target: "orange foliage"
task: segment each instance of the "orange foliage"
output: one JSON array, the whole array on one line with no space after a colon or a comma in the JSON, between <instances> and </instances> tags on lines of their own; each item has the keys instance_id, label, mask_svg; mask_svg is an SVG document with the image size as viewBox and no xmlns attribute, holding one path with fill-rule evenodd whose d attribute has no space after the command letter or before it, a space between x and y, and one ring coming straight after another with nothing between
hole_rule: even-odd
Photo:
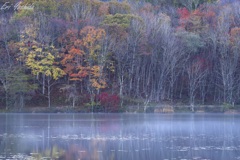
<instances>
[{"instance_id":1,"label":"orange foliage","mask_svg":"<svg viewBox=\"0 0 240 160\"><path fill-rule=\"evenodd\" d=\"M104 3L99 7L98 12L98 14L99 16L103 16L109 14L109 7L108 3Z\"/></svg>"},{"instance_id":2,"label":"orange foliage","mask_svg":"<svg viewBox=\"0 0 240 160\"><path fill-rule=\"evenodd\" d=\"M87 77L90 82L91 82L92 86L93 87L97 89L105 88L106 87L106 83L104 79L103 78L102 67L98 64L98 60L97 59L98 53L101 47L101 41L105 36L106 32L102 29L98 29L92 26L88 26L83 28L80 32L76 32L78 31L73 29L67 30L67 32L63 35L64 36L59 38L59 42L66 46L64 50L63 50L61 63L64 67L64 71L69 75L69 80L76 81L80 81Z\"/></svg>"},{"instance_id":3,"label":"orange foliage","mask_svg":"<svg viewBox=\"0 0 240 160\"><path fill-rule=\"evenodd\" d=\"M230 32L230 41L233 43L238 42L240 39L240 28L238 27L234 27L236 28L232 28Z\"/></svg>"},{"instance_id":4,"label":"orange foliage","mask_svg":"<svg viewBox=\"0 0 240 160\"><path fill-rule=\"evenodd\" d=\"M83 55L83 51L74 47L70 48L70 49L69 53L73 55L77 55L82 56Z\"/></svg>"},{"instance_id":5,"label":"orange foliage","mask_svg":"<svg viewBox=\"0 0 240 160\"><path fill-rule=\"evenodd\" d=\"M58 39L60 43L61 43L65 45L65 49L63 50L62 57L63 58L61 62L61 64L65 67L64 70L69 76L70 80L79 80L80 78L81 77L77 77L76 69L81 62L82 57L84 53L81 49L80 47L81 43L82 43L80 39L78 39L78 34L77 30L73 29L70 29L66 31L66 32L63 36Z\"/></svg>"},{"instance_id":6,"label":"orange foliage","mask_svg":"<svg viewBox=\"0 0 240 160\"><path fill-rule=\"evenodd\" d=\"M240 37L240 28L238 27L234 27L236 28L232 28L230 32L230 35L233 37Z\"/></svg>"},{"instance_id":7,"label":"orange foliage","mask_svg":"<svg viewBox=\"0 0 240 160\"><path fill-rule=\"evenodd\" d=\"M139 11L142 13L142 12L145 13L151 13L158 12L160 8L160 6L158 5L152 5L151 3L147 3L142 6L144 7L141 7Z\"/></svg>"},{"instance_id":8,"label":"orange foliage","mask_svg":"<svg viewBox=\"0 0 240 160\"><path fill-rule=\"evenodd\" d=\"M96 29L95 27L91 26L86 26L88 27L84 27L80 32L80 34L83 38L82 40L84 45L88 44L89 43L101 40L105 35L106 34L104 30L102 29Z\"/></svg>"}]
</instances>

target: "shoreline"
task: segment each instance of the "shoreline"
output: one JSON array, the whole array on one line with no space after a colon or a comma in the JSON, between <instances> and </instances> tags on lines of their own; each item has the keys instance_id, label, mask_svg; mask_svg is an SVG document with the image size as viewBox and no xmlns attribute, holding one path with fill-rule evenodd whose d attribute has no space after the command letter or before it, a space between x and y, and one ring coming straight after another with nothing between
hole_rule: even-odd
<instances>
[{"instance_id":1,"label":"shoreline","mask_svg":"<svg viewBox=\"0 0 240 160\"><path fill-rule=\"evenodd\" d=\"M223 105L197 105L194 107L194 111L193 111L191 106L189 105L178 105L172 106L174 105L162 105L143 107L145 106L139 106L135 105L135 106L131 105L127 106L122 109L118 111L112 112L106 112L103 110L94 110L94 112L91 111L91 108L87 107L77 107L73 108L69 106L53 107L47 108L49 107L44 106L32 107L27 107L20 109L14 108L16 109L11 109L7 110L3 109L2 108L1 113L160 113L190 113L217 113L236 114L240 114L240 107L238 106L231 106L231 107Z\"/></svg>"}]
</instances>

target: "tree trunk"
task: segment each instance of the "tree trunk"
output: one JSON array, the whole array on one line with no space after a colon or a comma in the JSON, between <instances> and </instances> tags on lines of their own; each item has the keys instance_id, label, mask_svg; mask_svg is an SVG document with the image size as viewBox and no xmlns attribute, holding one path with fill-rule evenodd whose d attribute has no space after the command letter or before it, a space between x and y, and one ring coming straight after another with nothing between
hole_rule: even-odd
<instances>
[{"instance_id":1,"label":"tree trunk","mask_svg":"<svg viewBox=\"0 0 240 160\"><path fill-rule=\"evenodd\" d=\"M20 104L19 102L20 106L20 112L24 107L24 96L21 92L20 96L20 100L19 98Z\"/></svg>"},{"instance_id":2,"label":"tree trunk","mask_svg":"<svg viewBox=\"0 0 240 160\"><path fill-rule=\"evenodd\" d=\"M6 107L6 109L7 111L9 107L8 98L8 94L6 90L5 97L5 101L6 105L5 103Z\"/></svg>"},{"instance_id":3,"label":"tree trunk","mask_svg":"<svg viewBox=\"0 0 240 160\"><path fill-rule=\"evenodd\" d=\"M42 85L42 94L45 94L45 75L43 73L42 78L43 76L42 82L43 80Z\"/></svg>"},{"instance_id":4,"label":"tree trunk","mask_svg":"<svg viewBox=\"0 0 240 160\"><path fill-rule=\"evenodd\" d=\"M47 79L48 85L47 83L48 87L48 95L47 93L48 101L48 106L50 109L51 105L51 92L50 88L51 90L50 80L51 80L49 76L47 77L48 81Z\"/></svg>"}]
</instances>

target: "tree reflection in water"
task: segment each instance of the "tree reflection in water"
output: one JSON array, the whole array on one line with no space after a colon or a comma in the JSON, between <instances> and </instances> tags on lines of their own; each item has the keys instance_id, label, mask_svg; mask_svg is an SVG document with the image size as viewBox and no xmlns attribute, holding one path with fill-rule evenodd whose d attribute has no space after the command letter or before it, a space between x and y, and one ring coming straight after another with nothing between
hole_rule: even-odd
<instances>
[{"instance_id":1,"label":"tree reflection in water","mask_svg":"<svg viewBox=\"0 0 240 160\"><path fill-rule=\"evenodd\" d=\"M91 115L79 114L63 114L51 115L45 114L41 115L31 114L26 115L0 115L0 160L11 159L42 160L46 159L57 160L134 160L189 159L201 160L206 159L213 160L240 159L240 129L238 126L240 122L240 115L225 115L221 114L217 115L205 114L167 114L163 115L155 114L95 114Z\"/></svg>"}]
</instances>

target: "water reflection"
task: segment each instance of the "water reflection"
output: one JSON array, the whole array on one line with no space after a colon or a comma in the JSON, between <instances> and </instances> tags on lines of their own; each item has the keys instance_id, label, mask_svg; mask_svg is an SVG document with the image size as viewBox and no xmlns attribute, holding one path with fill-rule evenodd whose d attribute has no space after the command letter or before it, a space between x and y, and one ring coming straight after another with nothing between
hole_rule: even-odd
<instances>
[{"instance_id":1,"label":"water reflection","mask_svg":"<svg viewBox=\"0 0 240 160\"><path fill-rule=\"evenodd\" d=\"M0 159L39 159L94 160L119 160L123 159L132 160L156 160L163 159L167 160L190 159L200 160L207 159L211 160L240 159L240 129L238 125L240 121L240 116L219 114L215 115L207 114L110 114L59 114L55 115L47 114L2 114L0 117Z\"/></svg>"}]
</instances>

